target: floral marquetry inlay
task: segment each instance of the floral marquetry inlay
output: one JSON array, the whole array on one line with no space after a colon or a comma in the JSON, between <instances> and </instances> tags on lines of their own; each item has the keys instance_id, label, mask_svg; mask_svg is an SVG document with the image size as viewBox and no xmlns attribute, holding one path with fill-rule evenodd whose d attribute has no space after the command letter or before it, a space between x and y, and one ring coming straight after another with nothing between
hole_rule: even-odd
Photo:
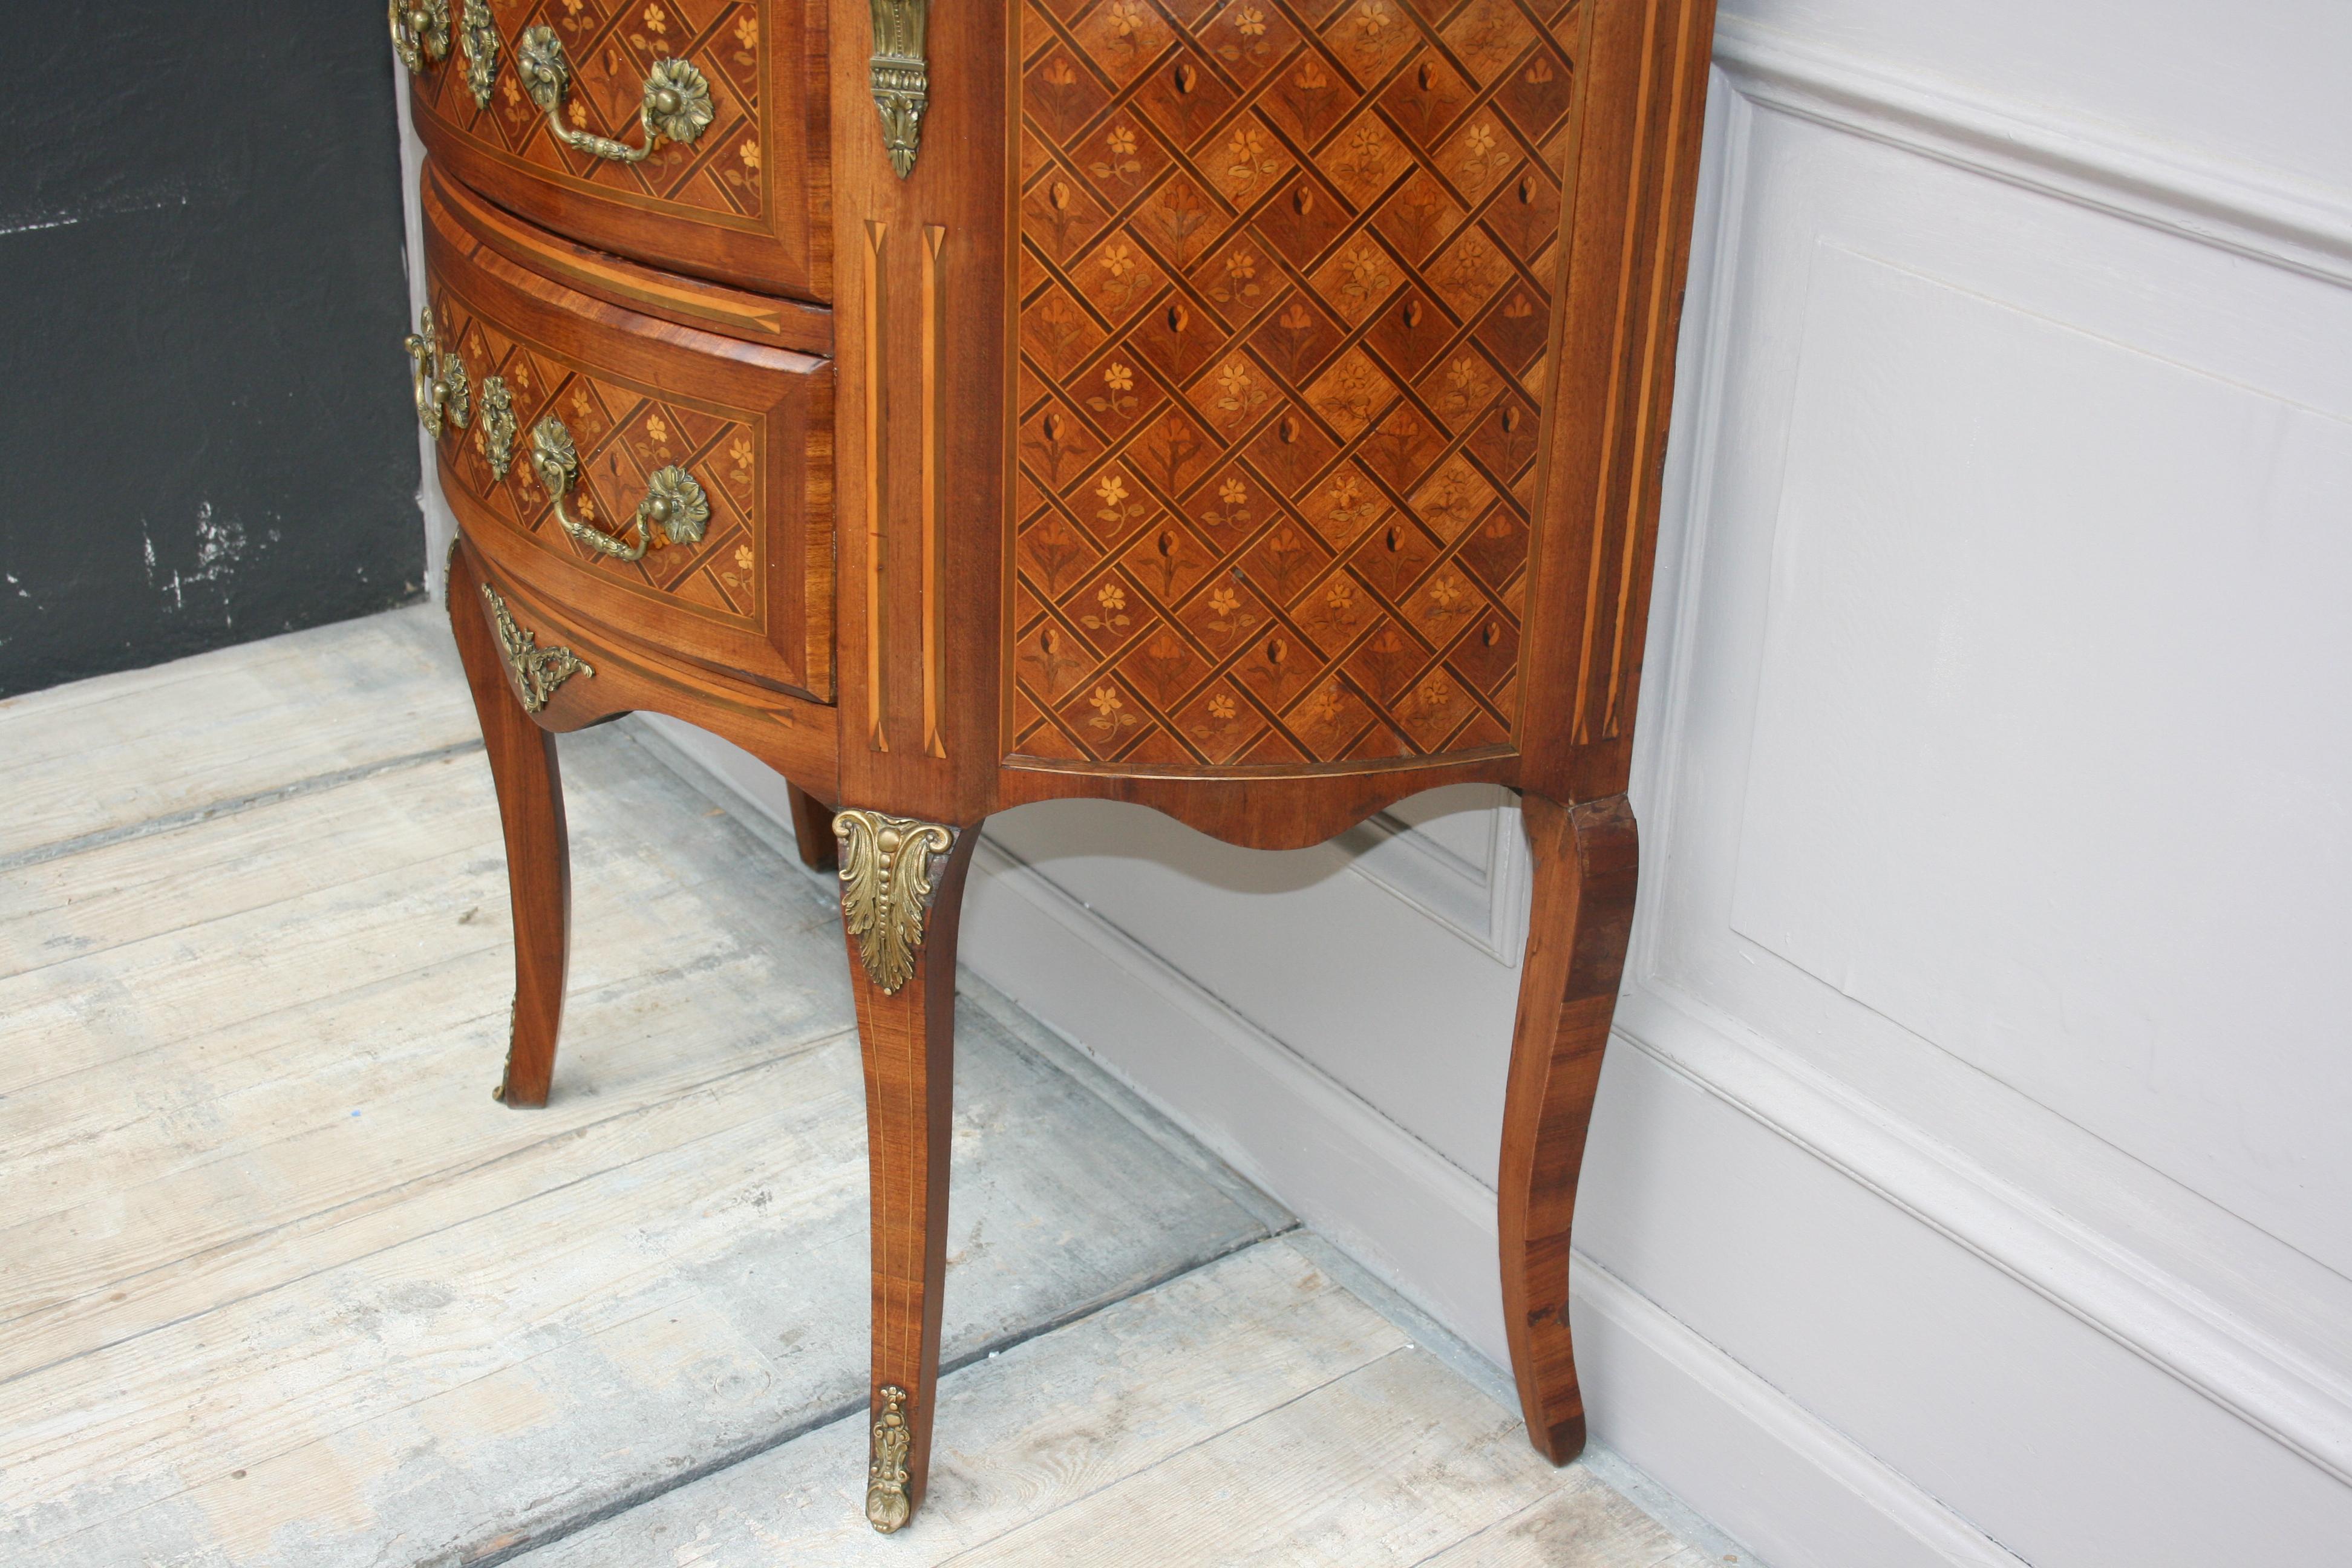
<instances>
[{"instance_id":1,"label":"floral marquetry inlay","mask_svg":"<svg viewBox=\"0 0 2352 1568\"><path fill-rule=\"evenodd\" d=\"M638 502L657 489L656 477L675 468L691 475L709 510L698 534L686 528L664 529L660 544L635 562L600 553L566 536L546 487L530 461L515 460L499 472L482 429L450 433L446 443L458 484L496 518L549 550L624 584L761 631L764 622L756 528L759 454L750 416L730 419L587 370L513 336L475 312L455 293L440 288L432 302L436 318L467 363L506 386L515 423L530 431L549 414L559 417L577 450L577 481L566 502L580 521L610 533L626 534Z\"/></svg>"},{"instance_id":2,"label":"floral marquetry inlay","mask_svg":"<svg viewBox=\"0 0 2352 1568\"><path fill-rule=\"evenodd\" d=\"M1018 458L1013 658L1017 755L1160 766L1334 763L1468 751L1508 742L1518 706L1517 656L1555 285L1575 7L1550 0L1025 0L1022 33Z\"/></svg>"}]
</instances>

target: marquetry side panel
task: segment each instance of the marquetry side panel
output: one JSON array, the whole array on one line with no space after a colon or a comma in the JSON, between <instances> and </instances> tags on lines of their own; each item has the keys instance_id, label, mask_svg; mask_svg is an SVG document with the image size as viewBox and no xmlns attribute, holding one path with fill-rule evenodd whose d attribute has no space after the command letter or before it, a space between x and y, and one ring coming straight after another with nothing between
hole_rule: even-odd
<instances>
[{"instance_id":1,"label":"marquetry side panel","mask_svg":"<svg viewBox=\"0 0 2352 1568\"><path fill-rule=\"evenodd\" d=\"M1018 479L1011 612L1015 755L1132 765L1332 763L1505 748L1519 710L1518 652L1555 285L1576 25L1574 8L1538 0L1044 0L1026 8L1021 45Z\"/></svg>"},{"instance_id":2,"label":"marquetry side panel","mask_svg":"<svg viewBox=\"0 0 2352 1568\"><path fill-rule=\"evenodd\" d=\"M759 489L762 437L756 416L730 414L586 368L483 317L446 283L436 283L431 300L446 342L454 342L478 387L491 375L502 379L512 395L516 428L514 458L503 479L492 472L485 419L445 438L450 473L466 494L538 546L641 595L756 632L764 631L761 536L752 522ZM560 416L574 438L581 460L579 486L569 505L574 515L598 528L625 535L650 474L666 466L682 466L700 483L711 507L707 532L699 542L667 544L634 563L601 554L570 538L554 517L553 502L529 461L530 431L548 412Z\"/></svg>"}]
</instances>

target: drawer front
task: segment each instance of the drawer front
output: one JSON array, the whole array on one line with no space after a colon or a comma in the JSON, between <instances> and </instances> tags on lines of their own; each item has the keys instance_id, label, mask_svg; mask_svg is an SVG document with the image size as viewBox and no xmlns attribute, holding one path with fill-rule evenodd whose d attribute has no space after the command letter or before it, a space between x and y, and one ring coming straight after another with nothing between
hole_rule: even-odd
<instances>
[{"instance_id":1,"label":"drawer front","mask_svg":"<svg viewBox=\"0 0 2352 1568\"><path fill-rule=\"evenodd\" d=\"M1016 755L1069 764L1341 766L1507 751L1519 716L1518 656L1540 436L1553 384L1548 363L1577 22L1561 0L1482 0L1463 7L1272 0L1246 8L1139 0L1121 7L1061 6L1022 30L1016 139L1023 269L1015 326L1021 360L1011 663Z\"/></svg>"},{"instance_id":2,"label":"drawer front","mask_svg":"<svg viewBox=\"0 0 2352 1568\"><path fill-rule=\"evenodd\" d=\"M414 116L420 137L444 170L523 216L602 250L764 291L821 301L830 296L822 11L814 33L805 0L433 0L418 12L450 16L446 33L429 26L411 51ZM653 150L638 161L629 156L647 143L649 121L676 134L652 137Z\"/></svg>"},{"instance_id":3,"label":"drawer front","mask_svg":"<svg viewBox=\"0 0 2352 1568\"><path fill-rule=\"evenodd\" d=\"M831 366L824 359L706 333L594 300L520 267L470 230L428 172L424 186L428 300L441 359L463 365L466 426L446 417L438 442L444 489L470 537L501 575L607 630L769 686L829 701L832 695ZM538 461L541 454L567 454L571 463Z\"/></svg>"}]
</instances>

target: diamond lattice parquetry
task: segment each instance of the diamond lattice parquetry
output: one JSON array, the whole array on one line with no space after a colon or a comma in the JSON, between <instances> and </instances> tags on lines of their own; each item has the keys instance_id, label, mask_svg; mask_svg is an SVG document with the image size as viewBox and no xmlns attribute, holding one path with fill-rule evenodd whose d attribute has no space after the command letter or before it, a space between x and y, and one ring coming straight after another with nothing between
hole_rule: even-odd
<instances>
[{"instance_id":1,"label":"diamond lattice parquetry","mask_svg":"<svg viewBox=\"0 0 2352 1568\"><path fill-rule=\"evenodd\" d=\"M1517 707L1518 637L1558 247L1575 8L1549 0L1026 0L1022 41L1017 554L1013 623L1016 753L1047 759L1171 765L1325 763L1466 752L1507 744Z\"/></svg>"}]
</instances>

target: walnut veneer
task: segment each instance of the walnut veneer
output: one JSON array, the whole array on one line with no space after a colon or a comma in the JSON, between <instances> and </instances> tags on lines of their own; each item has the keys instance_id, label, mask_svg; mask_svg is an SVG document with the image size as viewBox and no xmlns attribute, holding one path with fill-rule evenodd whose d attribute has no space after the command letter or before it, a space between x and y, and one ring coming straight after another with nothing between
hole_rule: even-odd
<instances>
[{"instance_id":1,"label":"walnut veneer","mask_svg":"<svg viewBox=\"0 0 2352 1568\"><path fill-rule=\"evenodd\" d=\"M1479 779L1522 790L1537 877L1500 1161L1501 1289L1530 1438L1558 1462L1584 1441L1566 1301L1575 1184L1631 921L1638 858L1626 784L1712 21L1707 0L541 0L394 5L394 44L415 58L431 321L410 345L445 490L460 521L449 595L505 817L518 946L518 1003L503 1099L543 1104L554 1068L569 920L563 816L551 735L637 709L675 714L739 743L788 776L803 858L841 868L846 942L866 1064L874 1226L871 1521L892 1531L920 1504L928 1466L943 1276L956 924L964 874L984 817L1021 802L1082 795L1140 801L1245 846L1309 845L1420 789Z\"/></svg>"}]
</instances>

